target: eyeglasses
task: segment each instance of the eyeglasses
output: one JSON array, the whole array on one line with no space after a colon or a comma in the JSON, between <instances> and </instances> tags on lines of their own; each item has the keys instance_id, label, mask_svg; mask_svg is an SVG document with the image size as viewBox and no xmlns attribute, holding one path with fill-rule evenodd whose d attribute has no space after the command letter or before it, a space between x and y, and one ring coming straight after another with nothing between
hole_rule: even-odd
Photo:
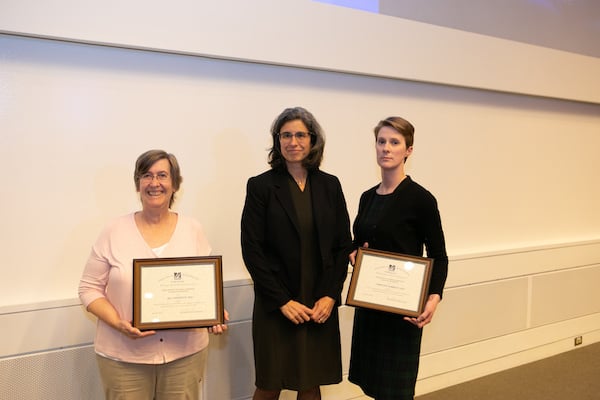
<instances>
[{"instance_id":1,"label":"eyeglasses","mask_svg":"<svg viewBox=\"0 0 600 400\"><path fill-rule=\"evenodd\" d=\"M283 141L291 141L294 137L299 141L303 141L310 137L313 134L309 132L304 132L298 131L300 132L280 132L278 135L280 140Z\"/></svg>"},{"instance_id":2,"label":"eyeglasses","mask_svg":"<svg viewBox=\"0 0 600 400\"><path fill-rule=\"evenodd\" d=\"M158 174L154 175L151 173L147 173L143 174L139 177L140 181L145 182L143 183L148 183L152 182L155 177L159 182L163 182L168 180L169 178L169 174L165 172L159 172Z\"/></svg>"}]
</instances>

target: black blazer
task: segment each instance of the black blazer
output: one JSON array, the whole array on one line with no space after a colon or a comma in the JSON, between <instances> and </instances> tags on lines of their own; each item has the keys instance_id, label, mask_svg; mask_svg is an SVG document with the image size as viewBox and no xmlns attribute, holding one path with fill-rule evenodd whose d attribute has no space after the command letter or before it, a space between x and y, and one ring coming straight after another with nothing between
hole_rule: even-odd
<instances>
[{"instance_id":1,"label":"black blazer","mask_svg":"<svg viewBox=\"0 0 600 400\"><path fill-rule=\"evenodd\" d=\"M241 237L242 253L245 264L254 282L255 296L260 296L270 311L277 309L297 296L300 282L300 244L298 223L289 188L289 173L284 170L270 170L248 180L246 198L241 221ZM320 276L314 297L315 301L324 296L329 296L339 303L343 284L347 274L348 256L352 249L349 219L345 200L339 180L334 176L318 170L309 172L310 187L312 199L313 215L321 257Z\"/></svg>"}]
</instances>

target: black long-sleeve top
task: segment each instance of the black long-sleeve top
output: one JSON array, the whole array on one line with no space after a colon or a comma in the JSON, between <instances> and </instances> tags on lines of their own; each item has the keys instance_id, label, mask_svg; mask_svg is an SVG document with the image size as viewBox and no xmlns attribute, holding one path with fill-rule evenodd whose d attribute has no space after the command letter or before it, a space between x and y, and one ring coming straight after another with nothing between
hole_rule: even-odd
<instances>
[{"instance_id":1,"label":"black long-sleeve top","mask_svg":"<svg viewBox=\"0 0 600 400\"><path fill-rule=\"evenodd\" d=\"M427 190L407 176L398 186L393 193L386 195L379 195L375 192L379 184L363 193L360 200L358 213L353 225L354 239L355 248L361 246L367 241L369 248L417 256L423 256L423 251L426 250L426 256L434 259L429 289L429 294L439 294L441 298L448 272L448 260L440 215L435 197Z\"/></svg>"}]
</instances>

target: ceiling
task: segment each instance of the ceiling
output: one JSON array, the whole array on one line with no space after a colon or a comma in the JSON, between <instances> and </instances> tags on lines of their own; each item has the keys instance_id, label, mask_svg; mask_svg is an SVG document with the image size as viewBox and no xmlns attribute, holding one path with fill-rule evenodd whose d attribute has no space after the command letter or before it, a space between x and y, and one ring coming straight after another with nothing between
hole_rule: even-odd
<instances>
[{"instance_id":1,"label":"ceiling","mask_svg":"<svg viewBox=\"0 0 600 400\"><path fill-rule=\"evenodd\" d=\"M600 58L600 0L421 0L316 0L326 3L334 4L427 23L551 48Z\"/></svg>"}]
</instances>

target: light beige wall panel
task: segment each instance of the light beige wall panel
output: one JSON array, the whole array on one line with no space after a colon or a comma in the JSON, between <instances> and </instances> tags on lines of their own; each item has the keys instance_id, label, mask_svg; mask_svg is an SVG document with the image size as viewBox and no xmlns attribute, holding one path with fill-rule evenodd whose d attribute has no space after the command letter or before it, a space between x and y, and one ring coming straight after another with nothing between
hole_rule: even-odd
<instances>
[{"instance_id":1,"label":"light beige wall panel","mask_svg":"<svg viewBox=\"0 0 600 400\"><path fill-rule=\"evenodd\" d=\"M0 310L0 325L2 333L0 343L0 358L21 354L24 354L61 348L93 342L95 331L95 321L88 316L81 305L75 300L63 303L67 304L62 306L57 302L53 303L51 307L21 311L11 311L7 308Z\"/></svg>"},{"instance_id":2,"label":"light beige wall panel","mask_svg":"<svg viewBox=\"0 0 600 400\"><path fill-rule=\"evenodd\" d=\"M254 387L254 366L252 334L252 312L254 295L252 282L247 279L224 282L224 298L225 306L230 315L229 331L223 335L211 335L204 392L207 399L241 399L251 397Z\"/></svg>"},{"instance_id":3,"label":"light beige wall panel","mask_svg":"<svg viewBox=\"0 0 600 400\"><path fill-rule=\"evenodd\" d=\"M254 288L251 280L241 280L224 282L224 301L226 310L229 312L230 322L248 321L252 319L254 296Z\"/></svg>"},{"instance_id":4,"label":"light beige wall panel","mask_svg":"<svg viewBox=\"0 0 600 400\"><path fill-rule=\"evenodd\" d=\"M516 354L522 354L539 347L550 346L555 349L554 343L559 343L558 352L566 351L573 347L573 337L583 334L584 342L589 343L598 340L596 332L600 333L600 313L583 317L519 331L509 334L491 338L427 354L423 353L421 359L420 377L425 378L464 368L473 365L479 365L492 360L498 360ZM553 351L543 353L541 357L552 355ZM589 335L589 341L585 341ZM523 360L529 360L525 356Z\"/></svg>"},{"instance_id":5,"label":"light beige wall panel","mask_svg":"<svg viewBox=\"0 0 600 400\"><path fill-rule=\"evenodd\" d=\"M509 249L504 251L462 256L451 257L449 274L446 287L451 287L475 283L528 275L600 263L600 241L589 241L578 243L568 243L552 246L553 245L516 249Z\"/></svg>"},{"instance_id":6,"label":"light beige wall panel","mask_svg":"<svg viewBox=\"0 0 600 400\"><path fill-rule=\"evenodd\" d=\"M505 335L520 330L525 329L527 320L527 307L528 286L526 278L520 278L447 290L431 324L424 329L424 335L421 353L425 354Z\"/></svg>"},{"instance_id":7,"label":"light beige wall panel","mask_svg":"<svg viewBox=\"0 0 600 400\"><path fill-rule=\"evenodd\" d=\"M343 306L339 308L340 331L342 348L342 370L344 375L347 375L349 370L350 355L352 334L353 323L354 313L354 308L349 306Z\"/></svg>"},{"instance_id":8,"label":"light beige wall panel","mask_svg":"<svg viewBox=\"0 0 600 400\"><path fill-rule=\"evenodd\" d=\"M538 326L600 312L600 297L598 293L598 285L600 281L600 265L550 273L532 277L532 291L531 322L532 326Z\"/></svg>"},{"instance_id":9,"label":"light beige wall panel","mask_svg":"<svg viewBox=\"0 0 600 400\"><path fill-rule=\"evenodd\" d=\"M253 356L251 322L246 321L231 324L226 334L218 336L211 335L204 391L206 399L237 399L250 398L254 390L254 362Z\"/></svg>"}]
</instances>

